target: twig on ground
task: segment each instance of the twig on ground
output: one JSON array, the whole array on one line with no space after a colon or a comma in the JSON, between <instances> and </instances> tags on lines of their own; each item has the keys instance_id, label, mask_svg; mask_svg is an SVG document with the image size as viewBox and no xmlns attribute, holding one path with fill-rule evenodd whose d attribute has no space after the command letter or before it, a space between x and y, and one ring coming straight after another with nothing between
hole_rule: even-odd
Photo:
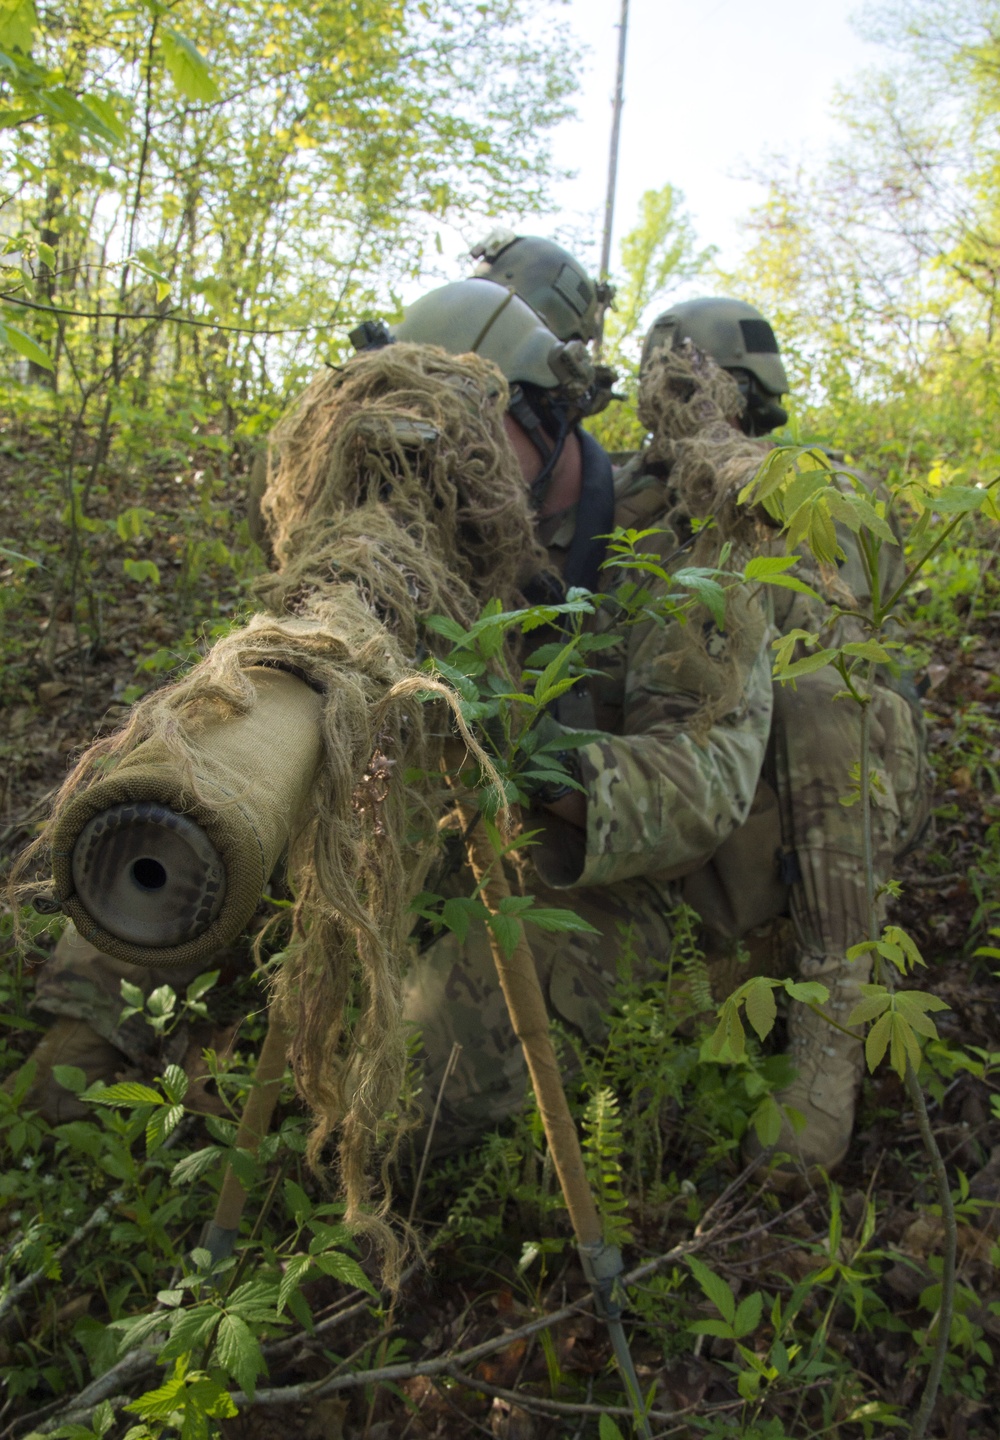
<instances>
[{"instance_id":1,"label":"twig on ground","mask_svg":"<svg viewBox=\"0 0 1000 1440\"><path fill-rule=\"evenodd\" d=\"M593 1308L593 1295L585 1294L580 1299L464 1351L424 1361L403 1363L348 1374L334 1373L317 1381L257 1390L253 1403L262 1406L294 1405L365 1385L447 1374L456 1368L467 1369L519 1339L524 1339ZM130 1396L121 1394L122 1387L155 1369L155 1357L145 1349L131 1352L40 1425L37 1415L12 1422L0 1439L7 1440L29 1427L42 1435L64 1423L84 1423L103 1400L113 1397L114 1403L126 1403ZM745 1231L731 1234L734 1224L748 1208L746 1204L708 1229L707 1223L748 1175L745 1170L707 1210L691 1239L678 1243L665 1253L639 1265L621 1278L627 1288L664 1266L697 1252L726 1237L727 1243L742 1243L775 1227L809 1203L808 1198ZM371 1300L363 1299L343 1309L316 1328L314 1335L331 1331L368 1306ZM272 1359L291 1353L296 1344L307 1344L314 1337L299 1335L264 1347L265 1358ZM249 1397L240 1391L232 1393L237 1405L250 1404ZM409 1278L419 1267L413 1264L403 1278Z\"/></svg>"},{"instance_id":2,"label":"twig on ground","mask_svg":"<svg viewBox=\"0 0 1000 1440\"><path fill-rule=\"evenodd\" d=\"M586 1294L576 1301L459 1353L441 1356L426 1361L401 1363L347 1375L329 1376L322 1381L256 1391L255 1403L259 1405L281 1405L301 1403L305 1399L316 1399L337 1391L367 1385L449 1373L456 1366L467 1368L519 1339L524 1339L591 1309L594 1296ZM622 1283L626 1287L655 1272L659 1267L701 1250L720 1238L730 1227L730 1221L724 1221L717 1227L678 1244L669 1251L637 1267L622 1277ZM803 1200L793 1208L732 1237L728 1243L742 1242L777 1225L809 1202ZM234 1392L233 1397L237 1404L246 1403L248 1398L241 1392Z\"/></svg>"},{"instance_id":3,"label":"twig on ground","mask_svg":"<svg viewBox=\"0 0 1000 1440\"><path fill-rule=\"evenodd\" d=\"M603 1414L632 1420L633 1412L630 1406L603 1405L584 1402L563 1402L529 1394L521 1390L511 1390L492 1385L454 1367L445 1372L453 1379L465 1386L487 1395L505 1400L524 1409L546 1414L574 1416L599 1416ZM671 1422L696 1407L683 1411L648 1411L648 1419Z\"/></svg>"},{"instance_id":4,"label":"twig on ground","mask_svg":"<svg viewBox=\"0 0 1000 1440\"><path fill-rule=\"evenodd\" d=\"M46 1279L51 1270L53 1261L61 1261L77 1247L84 1236L92 1230L107 1223L109 1216L109 1208L102 1205L96 1209L88 1219L76 1229L66 1242L51 1256L47 1262L13 1285L0 1302L0 1323L15 1305L21 1296ZM114 1206L121 1198L120 1192L115 1192L109 1197L108 1206Z\"/></svg>"},{"instance_id":5,"label":"twig on ground","mask_svg":"<svg viewBox=\"0 0 1000 1440\"><path fill-rule=\"evenodd\" d=\"M421 1160L414 1186L406 1224L412 1225L416 1214L417 1206L426 1169L430 1157L433 1140L440 1113L446 1087L454 1071L463 1047L457 1040L453 1045L439 1087L432 1115L429 1123Z\"/></svg>"}]
</instances>

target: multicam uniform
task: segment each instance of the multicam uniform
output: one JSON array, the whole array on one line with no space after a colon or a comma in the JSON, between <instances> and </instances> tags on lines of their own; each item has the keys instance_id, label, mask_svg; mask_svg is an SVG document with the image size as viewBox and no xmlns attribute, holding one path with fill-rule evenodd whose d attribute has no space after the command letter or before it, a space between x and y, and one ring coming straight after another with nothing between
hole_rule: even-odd
<instances>
[{"instance_id":1,"label":"multicam uniform","mask_svg":"<svg viewBox=\"0 0 1000 1440\"><path fill-rule=\"evenodd\" d=\"M692 643L686 626L645 622L622 633L621 646L601 653L602 670L584 712L572 715L579 728L606 730L608 736L578 750L587 800L586 832L541 811L527 817L527 829L542 828L525 887L541 905L569 907L593 925L598 933L549 933L525 927L550 1012L592 1045L606 1036L609 1003L626 930L641 971L651 957L665 958L671 943L670 912L680 898L679 880L702 866L749 814L764 760L771 723L770 626L764 599L746 590L731 598L730 609L740 620L731 638L704 616L699 641ZM404 985L405 1014L421 1030L425 1060L424 1106L432 1107L454 1042L464 1047L443 1096L440 1130L450 1148L473 1140L521 1105L526 1085L524 1060L508 1019L485 930L461 942L449 933L413 961ZM615 525L647 528L668 510L668 486L643 475L625 474L616 487ZM669 565L680 539L668 529L643 543ZM574 532L569 512L549 545L556 567ZM473 882L467 873L456 877L449 893L470 894ZM612 628L609 609L597 623Z\"/></svg>"}]
</instances>

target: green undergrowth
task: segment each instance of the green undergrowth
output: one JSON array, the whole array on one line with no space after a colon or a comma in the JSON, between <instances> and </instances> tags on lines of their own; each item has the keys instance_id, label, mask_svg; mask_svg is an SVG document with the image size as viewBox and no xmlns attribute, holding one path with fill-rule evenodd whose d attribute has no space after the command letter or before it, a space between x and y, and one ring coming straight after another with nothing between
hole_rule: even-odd
<instances>
[{"instance_id":1,"label":"green undergrowth","mask_svg":"<svg viewBox=\"0 0 1000 1440\"><path fill-rule=\"evenodd\" d=\"M427 1298L378 1296L369 1259L342 1224L340 1207L301 1165L306 1125L289 1090L258 1160L232 1148L259 1034L259 981L240 981L234 999L250 1016L228 1054L201 1056L227 1114L204 1117L188 1106L189 1080L178 1063L159 1063L154 1074L86 1088L83 1073L61 1066L58 1080L87 1105L87 1117L49 1128L20 1104L29 1071L0 1095L0 1224L3 1230L0 1367L10 1418L66 1414L67 1422L48 1432L72 1440L128 1434L134 1440L213 1436L264 1387L293 1386L301 1377L281 1340L312 1332L352 1291L364 1304L350 1331L313 1344L323 1375L414 1361L423 1353L407 1314L414 1304L426 1322ZM897 1433L906 1417L864 1369L867 1349L899 1336L916 1377L929 1361L937 1300L933 1253L909 1314L902 1315L884 1276L913 1257L890 1242L878 1195L821 1183L797 1223L767 1187L713 1221L712 1205L739 1171L739 1142L786 1078L782 1060L749 1043L739 1065L712 1059L713 1014L702 1006L703 964L681 911L674 954L658 965L637 954L625 934L607 1045L587 1052L567 1032L558 1036L592 1183L608 1236L624 1247L628 1265L667 1257L629 1290L631 1344L656 1409L665 1375L692 1365L707 1383L689 1434L778 1440L825 1434L847 1437ZM537 1113L530 1105L517 1122L472 1150L432 1163L417 1201L417 1226L437 1304L457 1286L468 1296L470 1330L497 1293L524 1320L552 1308L574 1267L574 1251ZM525 1394L615 1407L621 1395L599 1332L582 1371L558 1329L541 1335ZM982 1305L971 1284L961 1284L943 1390L976 1405L987 1395L994 1351L982 1323L1000 1304ZM162 1057L180 1026L203 1022L217 977L209 974L177 995L165 986L147 1001L123 986L124 1007L143 1009ZM235 1255L216 1265L199 1243L228 1161L253 1195ZM3 1071L18 1065L29 1026L30 985L10 974L5 977ZM131 1356L147 1357L123 1382L127 1400L101 1401L71 1415L71 1399ZM993 1060L938 1044L929 1078L986 1069ZM955 1197L964 1226L981 1226L983 1208L960 1175ZM405 1421L406 1392L392 1386L378 1392L378 1414ZM934 1226L933 1197L923 1194L919 1152L909 1155L920 1213ZM600 1435L629 1434L628 1424L605 1415ZM413 1169L404 1165L396 1208L405 1209ZM359 1417L374 1394L360 1389L352 1397ZM403 1338L385 1339L393 1321L403 1320Z\"/></svg>"}]
</instances>

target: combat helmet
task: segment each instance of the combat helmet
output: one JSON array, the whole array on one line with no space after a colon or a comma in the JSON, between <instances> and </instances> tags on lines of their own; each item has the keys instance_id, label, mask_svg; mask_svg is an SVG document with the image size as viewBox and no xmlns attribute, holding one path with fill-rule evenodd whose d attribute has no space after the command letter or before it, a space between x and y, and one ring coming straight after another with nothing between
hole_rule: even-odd
<instances>
[{"instance_id":1,"label":"combat helmet","mask_svg":"<svg viewBox=\"0 0 1000 1440\"><path fill-rule=\"evenodd\" d=\"M403 319L391 328L391 337L401 342L435 344L454 354L476 353L496 364L511 385L529 385L544 391L559 391L561 396L577 403L581 413L586 413L588 393L593 384L593 367L585 346L579 339L561 340L514 291L488 281L470 279L449 283L420 298L405 310Z\"/></svg>"},{"instance_id":2,"label":"combat helmet","mask_svg":"<svg viewBox=\"0 0 1000 1440\"><path fill-rule=\"evenodd\" d=\"M743 427L752 435L762 435L787 421L787 413L777 399L789 390L789 384L772 327L758 309L743 301L722 297L705 297L675 304L656 318L645 339L640 368L641 374L657 350L667 347L675 349L687 340L737 378L747 404Z\"/></svg>"},{"instance_id":3,"label":"combat helmet","mask_svg":"<svg viewBox=\"0 0 1000 1440\"><path fill-rule=\"evenodd\" d=\"M473 277L486 279L512 290L541 316L551 331L564 342L576 339L587 342L597 337L602 296L599 289L569 252L554 242L536 236L520 236L503 227L493 231L469 252L478 262Z\"/></svg>"},{"instance_id":4,"label":"combat helmet","mask_svg":"<svg viewBox=\"0 0 1000 1440\"><path fill-rule=\"evenodd\" d=\"M536 503L541 503L568 436L578 420L591 411L595 390L594 368L582 340L561 341L514 291L485 279L468 279L441 286L407 307L402 320L389 329L383 322L366 321L349 336L358 350L399 342L436 345L455 355L475 353L494 363L510 384L508 411L525 431L543 460L542 469L531 485Z\"/></svg>"}]
</instances>

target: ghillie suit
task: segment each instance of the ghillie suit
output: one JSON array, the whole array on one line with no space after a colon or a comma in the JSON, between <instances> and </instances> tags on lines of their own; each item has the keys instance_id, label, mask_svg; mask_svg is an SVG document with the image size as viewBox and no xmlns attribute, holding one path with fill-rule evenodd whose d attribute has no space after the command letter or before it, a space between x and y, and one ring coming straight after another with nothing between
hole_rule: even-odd
<instances>
[{"instance_id":1,"label":"ghillie suit","mask_svg":"<svg viewBox=\"0 0 1000 1440\"><path fill-rule=\"evenodd\" d=\"M253 814L258 781L265 784L264 810L276 800L266 790L267 752L282 749L281 730L261 738L258 773L228 771L200 744L253 712L270 683L310 686L304 702L315 706L321 741L318 769L291 822L286 867L295 898L291 942L277 976L273 1001L293 1032L292 1059L298 1088L315 1117L307 1155L315 1164L333 1127L339 1126L341 1171L351 1220L360 1220L368 1158L383 1113L398 1101L406 1051L400 1013L400 970L411 919L407 906L432 858L441 797L440 762L452 728L441 705L424 703L428 691L442 695L474 750L449 689L416 669L418 657L442 643L422 625L428 614L443 614L470 626L490 598L515 606L522 581L546 564L534 536L522 475L503 431L507 386L494 366L473 356L459 360L426 346L397 346L356 357L340 370L319 376L276 430L266 507L278 567L258 588L268 611L220 641L186 677L134 706L126 728L88 751L57 797L54 819L18 868L23 876L48 848L63 852L66 814L103 782L94 776L135 771L137 753L178 772L190 806L210 825L213 811L248 813L263 832L268 816ZM100 946L125 960L137 958L102 932ZM357 1015L346 1033L343 1018L349 1004Z\"/></svg>"},{"instance_id":2,"label":"ghillie suit","mask_svg":"<svg viewBox=\"0 0 1000 1440\"><path fill-rule=\"evenodd\" d=\"M749 818L686 883L686 897L721 941L742 939L761 955L787 964L788 939L779 916L791 915L796 967L803 978L818 979L830 989L829 1014L843 1027L872 971L870 958L848 964L844 952L866 936L868 919L860 806L844 805L860 755L860 708L836 697L844 686L830 668L799 677L795 686L774 685L772 733ZM640 387L639 415L654 433L646 450L631 465L635 487L662 477L675 506L666 510L675 531L689 530L692 556L707 564L722 538L735 532L728 510L772 446L766 441L748 438L733 427L745 403L733 378L686 341L678 350L657 350L647 362ZM799 1077L779 1098L807 1119L800 1136L787 1123L777 1145L806 1165L836 1165L848 1147L862 1065L862 1046L802 1006L793 1005L789 1015L790 1048ZM872 704L872 762L879 780L873 812L873 855L877 887L890 877L895 857L911 845L926 816L927 777L919 710L890 676L879 676ZM831 612L831 605L863 611L870 598L854 535L838 523L836 536L847 558L840 566L823 564L806 551L795 570L822 598L781 590L771 608L775 634L801 629L819 634L826 647L867 638L860 620ZM744 526L756 519L756 554L785 553L764 512L744 511ZM882 557L883 585L895 586L902 574L901 548L886 546ZM711 515L719 536L695 528Z\"/></svg>"}]
</instances>

